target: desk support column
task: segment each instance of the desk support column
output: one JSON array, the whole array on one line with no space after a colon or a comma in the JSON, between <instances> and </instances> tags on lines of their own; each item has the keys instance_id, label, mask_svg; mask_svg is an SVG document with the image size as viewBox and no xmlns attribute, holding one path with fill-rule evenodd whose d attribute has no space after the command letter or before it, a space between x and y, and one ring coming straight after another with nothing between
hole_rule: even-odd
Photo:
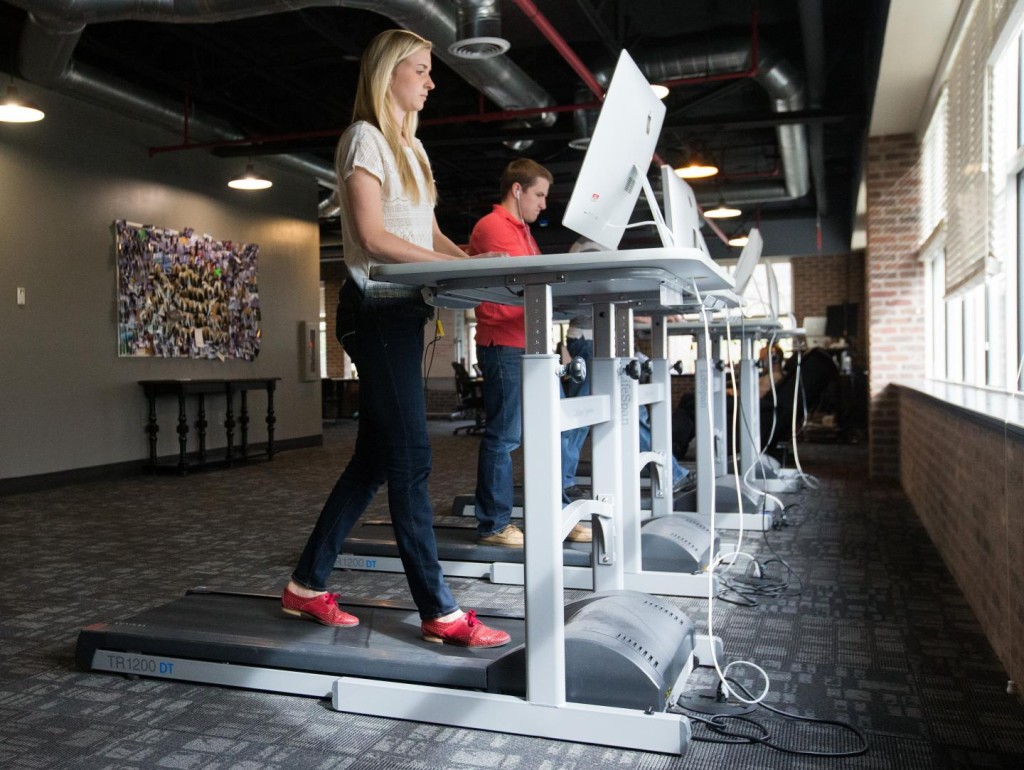
<instances>
[{"instance_id":1,"label":"desk support column","mask_svg":"<svg viewBox=\"0 0 1024 770\"><path fill-rule=\"evenodd\" d=\"M548 352L552 310L552 298L550 285L526 285L525 300L526 349L522 362L522 398L529 409L523 408L525 559L526 616L527 698L530 703L558 707L566 704L565 679L564 609L561 522L561 475L557 470L560 466L560 400L558 396L558 357Z\"/></svg>"},{"instance_id":2,"label":"desk support column","mask_svg":"<svg viewBox=\"0 0 1024 770\"><path fill-rule=\"evenodd\" d=\"M624 585L624 495L622 479L623 439L619 392L619 382L621 363L615 356L618 318L613 304L602 304L593 306L594 332L594 356L590 373L592 394L606 396L609 400L610 412L608 421L595 424L592 428L592 497L612 505L612 519L609 525L615 530L610 540L614 547L609 562L594 565L594 590L600 592L622 589Z\"/></svg>"},{"instance_id":3,"label":"desk support column","mask_svg":"<svg viewBox=\"0 0 1024 770\"><path fill-rule=\"evenodd\" d=\"M621 530L618 540L622 543L620 572L633 574L642 571L641 542L641 510L638 382L627 373L627 368L634 358L632 309L627 305L618 303L615 307L615 348L616 380L610 420L620 425L622 452L618 473L621 490L621 515L616 517L616 521ZM606 477L605 472L599 474L595 467L595 477Z\"/></svg>"},{"instance_id":4,"label":"desk support column","mask_svg":"<svg viewBox=\"0 0 1024 770\"><path fill-rule=\"evenodd\" d=\"M729 418L726 401L727 374L724 368L720 368L713 357L711 372L712 378L713 436L715 452L715 478L721 477L729 473ZM712 358L720 348L721 335L712 335Z\"/></svg>"},{"instance_id":5,"label":"desk support column","mask_svg":"<svg viewBox=\"0 0 1024 770\"><path fill-rule=\"evenodd\" d=\"M666 463L660 469L660 478L662 495L658 497L654 488L655 476L651 473L652 516L657 517L673 514L673 492L674 480L673 476L672 415L672 386L667 357L667 326L664 316L652 317L652 348L651 363L652 367L651 382L662 385L664 396L662 400L648 405L651 428L651 450L663 454Z\"/></svg>"},{"instance_id":6,"label":"desk support column","mask_svg":"<svg viewBox=\"0 0 1024 770\"><path fill-rule=\"evenodd\" d=\"M697 512L703 515L710 515L716 466L715 449L713 445L713 425L709 415L709 400L713 398L709 384L710 371L707 356L707 341L702 331L696 335L697 345L697 354L695 372L695 418L697 469Z\"/></svg>"},{"instance_id":7,"label":"desk support column","mask_svg":"<svg viewBox=\"0 0 1024 770\"><path fill-rule=\"evenodd\" d=\"M749 333L744 333L741 340L741 353L739 387L740 408L743 418L738 427L740 460L739 467L742 479L747 479L747 473L753 467L760 453L760 425L758 395L758 377L753 352L753 336Z\"/></svg>"}]
</instances>

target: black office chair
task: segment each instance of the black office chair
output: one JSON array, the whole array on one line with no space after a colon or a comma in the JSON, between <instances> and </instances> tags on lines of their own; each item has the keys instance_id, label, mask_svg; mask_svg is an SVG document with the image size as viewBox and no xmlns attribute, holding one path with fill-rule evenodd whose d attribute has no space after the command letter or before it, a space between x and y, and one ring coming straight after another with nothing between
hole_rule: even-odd
<instances>
[{"instance_id":1,"label":"black office chair","mask_svg":"<svg viewBox=\"0 0 1024 770\"><path fill-rule=\"evenodd\" d=\"M473 419L473 424L456 427L452 432L457 435L461 431L465 431L469 435L479 435L484 431L485 423L485 415L481 381L470 376L464 365L454 360L452 366L455 373L456 391L459 399L457 409L451 416L452 419Z\"/></svg>"}]
</instances>

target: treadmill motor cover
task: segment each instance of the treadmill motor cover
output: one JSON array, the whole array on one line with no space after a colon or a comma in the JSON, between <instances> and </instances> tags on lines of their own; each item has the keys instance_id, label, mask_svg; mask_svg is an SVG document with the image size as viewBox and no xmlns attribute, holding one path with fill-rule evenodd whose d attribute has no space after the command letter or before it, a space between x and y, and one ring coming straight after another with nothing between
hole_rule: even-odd
<instances>
[{"instance_id":1,"label":"treadmill motor cover","mask_svg":"<svg viewBox=\"0 0 1024 770\"><path fill-rule=\"evenodd\" d=\"M685 514L676 514L645 520L641 526L642 569L646 571L662 571L695 574L707 569L713 554L718 552L720 544L716 534L713 538L711 528L698 517Z\"/></svg>"},{"instance_id":2,"label":"treadmill motor cover","mask_svg":"<svg viewBox=\"0 0 1024 770\"><path fill-rule=\"evenodd\" d=\"M682 611L659 598L638 592L616 591L588 597L566 605L565 643L566 695L568 701L604 706L664 712L671 703L672 687L690 662L694 647L694 624ZM525 648L521 646L492 664L488 670L489 689L493 692L521 695L525 680Z\"/></svg>"}]
</instances>

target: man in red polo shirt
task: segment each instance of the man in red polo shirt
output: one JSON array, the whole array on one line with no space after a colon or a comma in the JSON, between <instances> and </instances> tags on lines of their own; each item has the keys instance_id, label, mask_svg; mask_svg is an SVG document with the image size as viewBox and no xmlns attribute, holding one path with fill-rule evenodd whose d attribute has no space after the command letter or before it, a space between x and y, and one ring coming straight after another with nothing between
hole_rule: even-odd
<instances>
[{"instance_id":1,"label":"man in red polo shirt","mask_svg":"<svg viewBox=\"0 0 1024 770\"><path fill-rule=\"evenodd\" d=\"M478 540L482 544L522 547L524 540L523 532L510 522L513 500L513 477L511 453L520 445L522 429L521 386L521 360L525 347L524 310L520 307L483 302L476 309L476 334L477 356L483 375L483 391L486 426L480 445L475 500ZM468 253L504 252L514 257L540 254L529 227L546 207L546 200L553 178L548 170L532 160L523 158L511 162L503 172L500 183L501 202L476 224L470 238ZM569 539L590 539L590 531L577 525Z\"/></svg>"}]
</instances>

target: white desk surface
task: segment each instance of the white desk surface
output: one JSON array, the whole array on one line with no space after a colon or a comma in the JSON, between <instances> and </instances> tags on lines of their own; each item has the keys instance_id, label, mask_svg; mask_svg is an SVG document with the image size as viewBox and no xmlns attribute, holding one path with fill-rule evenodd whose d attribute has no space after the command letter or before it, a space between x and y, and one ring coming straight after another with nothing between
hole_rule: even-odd
<instances>
[{"instance_id":1,"label":"white desk surface","mask_svg":"<svg viewBox=\"0 0 1024 770\"><path fill-rule=\"evenodd\" d=\"M369 275L375 280L427 287L436 305L451 307L468 307L484 301L515 305L522 304L522 288L529 284L549 284L556 306L571 306L601 302L630 302L634 307L645 308L692 306L694 284L701 294L713 290L732 288L732 280L728 273L696 248L650 248L604 252L588 252L519 257L496 257L426 263L387 264L373 267Z\"/></svg>"}]
</instances>

